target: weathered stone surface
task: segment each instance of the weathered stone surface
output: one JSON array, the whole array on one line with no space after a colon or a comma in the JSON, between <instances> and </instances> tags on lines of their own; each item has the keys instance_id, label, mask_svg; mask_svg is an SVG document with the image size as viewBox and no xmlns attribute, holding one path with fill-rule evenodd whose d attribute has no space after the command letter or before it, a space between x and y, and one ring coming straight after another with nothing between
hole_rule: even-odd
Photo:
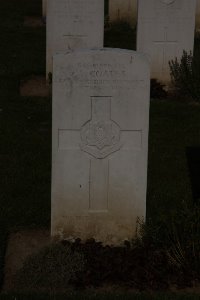
<instances>
[{"instance_id":1,"label":"weathered stone surface","mask_svg":"<svg viewBox=\"0 0 200 300\"><path fill-rule=\"evenodd\" d=\"M137 50L141 52L146 53L149 57L151 65L151 77L156 78L167 83L170 79L169 67L168 62L176 57L181 58L184 49L188 52L193 50L194 41L195 21L196 0L140 0L138 4Z\"/></svg>"},{"instance_id":2,"label":"weathered stone surface","mask_svg":"<svg viewBox=\"0 0 200 300\"><path fill-rule=\"evenodd\" d=\"M147 163L148 141L149 97L149 66L144 57L133 51L114 49L101 49L69 52L64 55L54 55L53 90L53 136L52 181L52 236L63 238L80 238L84 240L88 238L94 238L108 244L120 244L123 240L130 239L134 236L137 217L145 218L146 201Z\"/></svg>"},{"instance_id":3,"label":"weathered stone surface","mask_svg":"<svg viewBox=\"0 0 200 300\"><path fill-rule=\"evenodd\" d=\"M133 28L136 26L137 20L137 0L109 0L109 20L112 22L116 22L123 21L129 23L132 28Z\"/></svg>"},{"instance_id":4,"label":"weathered stone surface","mask_svg":"<svg viewBox=\"0 0 200 300\"><path fill-rule=\"evenodd\" d=\"M103 47L104 18L104 0L49 0L47 7L47 77L50 71L52 73L52 56L56 53L66 51L70 49L83 48L88 48Z\"/></svg>"}]
</instances>

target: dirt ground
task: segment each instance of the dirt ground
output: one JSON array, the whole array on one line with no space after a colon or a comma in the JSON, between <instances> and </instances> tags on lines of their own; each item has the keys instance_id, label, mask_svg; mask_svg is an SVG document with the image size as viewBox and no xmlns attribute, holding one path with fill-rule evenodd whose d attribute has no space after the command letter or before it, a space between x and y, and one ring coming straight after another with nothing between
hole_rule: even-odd
<instances>
[{"instance_id":1,"label":"dirt ground","mask_svg":"<svg viewBox=\"0 0 200 300\"><path fill-rule=\"evenodd\" d=\"M23 265L23 263L27 257L36 253L40 251L40 249L48 245L51 241L50 236L50 232L46 230L28 230L26 231L22 231L15 233L11 233L8 240L6 253L5 260L4 276L3 292L10 291L14 288L13 281L13 277L16 273Z\"/></svg>"},{"instance_id":2,"label":"dirt ground","mask_svg":"<svg viewBox=\"0 0 200 300\"><path fill-rule=\"evenodd\" d=\"M31 77L21 80L20 85L20 95L26 97L46 97L50 96L51 92L51 87L47 82L46 78L42 76L31 76Z\"/></svg>"},{"instance_id":3,"label":"dirt ground","mask_svg":"<svg viewBox=\"0 0 200 300\"><path fill-rule=\"evenodd\" d=\"M38 17L37 17L28 16L24 17L24 26L28 27L32 27L35 28L45 26L45 23L42 18Z\"/></svg>"},{"instance_id":4,"label":"dirt ground","mask_svg":"<svg viewBox=\"0 0 200 300\"><path fill-rule=\"evenodd\" d=\"M10 234L7 245L6 256L5 255L4 282L2 292L10 292L15 290L15 287L13 279L16 273L22 266L27 257L37 253L44 247L50 244L51 240L50 236L50 232L47 230L25 230L17 232ZM138 292L138 290L131 288L120 286L107 285L97 288L91 288L87 287L85 291L95 291L95 293L110 292L116 291L123 292ZM176 294L200 294L200 286L194 284L194 286L190 288L179 289L177 286L170 286L168 292L172 292ZM147 292L154 294L156 291L149 291Z\"/></svg>"}]
</instances>

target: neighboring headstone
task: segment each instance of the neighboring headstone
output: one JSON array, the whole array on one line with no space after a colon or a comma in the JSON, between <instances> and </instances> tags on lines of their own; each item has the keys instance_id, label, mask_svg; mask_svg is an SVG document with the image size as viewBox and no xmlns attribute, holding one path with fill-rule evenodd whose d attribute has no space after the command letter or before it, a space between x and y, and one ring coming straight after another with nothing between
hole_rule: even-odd
<instances>
[{"instance_id":1,"label":"neighboring headstone","mask_svg":"<svg viewBox=\"0 0 200 300\"><path fill-rule=\"evenodd\" d=\"M80 238L84 240L91 238L101 241L105 244L119 244L127 239L131 239L135 235L137 217L145 218L146 204L148 133L150 76L149 65L143 56L133 51L114 49L102 49L100 50L88 50L54 56L53 89L53 129L52 176L52 236L66 239L75 238Z\"/></svg>"},{"instance_id":2,"label":"neighboring headstone","mask_svg":"<svg viewBox=\"0 0 200 300\"><path fill-rule=\"evenodd\" d=\"M83 48L103 47L104 18L104 0L48 0L47 13L47 76L52 70L52 56L56 53L66 51L70 49Z\"/></svg>"},{"instance_id":3,"label":"neighboring headstone","mask_svg":"<svg viewBox=\"0 0 200 300\"><path fill-rule=\"evenodd\" d=\"M126 22L133 28L135 28L137 21L137 0L109 0L109 21L112 22L122 22L120 21Z\"/></svg>"},{"instance_id":4,"label":"neighboring headstone","mask_svg":"<svg viewBox=\"0 0 200 300\"><path fill-rule=\"evenodd\" d=\"M137 50L144 53L148 54L151 64L151 77L167 83L170 79L170 75L168 61L176 58L181 58L184 49L188 52L193 50L194 41L195 21L196 0L140 0L138 4L138 15Z\"/></svg>"}]
</instances>

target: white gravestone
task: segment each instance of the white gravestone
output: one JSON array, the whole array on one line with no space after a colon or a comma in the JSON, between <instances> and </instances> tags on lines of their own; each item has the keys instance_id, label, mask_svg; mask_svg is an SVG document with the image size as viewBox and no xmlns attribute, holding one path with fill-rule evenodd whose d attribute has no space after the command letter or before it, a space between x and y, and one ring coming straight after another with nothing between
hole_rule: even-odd
<instances>
[{"instance_id":1,"label":"white gravestone","mask_svg":"<svg viewBox=\"0 0 200 300\"><path fill-rule=\"evenodd\" d=\"M46 67L47 75L52 72L52 57L55 53L66 51L70 49L83 48L88 48L103 47L104 23L104 0L48 0L47 13L47 65Z\"/></svg>"},{"instance_id":2,"label":"white gravestone","mask_svg":"<svg viewBox=\"0 0 200 300\"><path fill-rule=\"evenodd\" d=\"M70 237L83 239L94 238L106 244L119 244L126 239L131 239L135 233L137 217L145 218L146 204L148 135L149 103L149 86L150 76L149 66L143 56L133 51L114 49L88 50L54 56L53 89L53 141L52 164L52 236L69 239Z\"/></svg>"},{"instance_id":3,"label":"white gravestone","mask_svg":"<svg viewBox=\"0 0 200 300\"><path fill-rule=\"evenodd\" d=\"M109 21L112 22L124 21L128 23L133 29L136 25L137 21L137 0L109 0Z\"/></svg>"},{"instance_id":4,"label":"white gravestone","mask_svg":"<svg viewBox=\"0 0 200 300\"><path fill-rule=\"evenodd\" d=\"M189 51L193 51L195 24L195 18L196 0L140 0L138 4L137 50L148 55L151 63L151 77L156 78L166 83L170 81L170 71L168 61L176 58L175 57L179 58L183 55L183 50Z\"/></svg>"}]
</instances>

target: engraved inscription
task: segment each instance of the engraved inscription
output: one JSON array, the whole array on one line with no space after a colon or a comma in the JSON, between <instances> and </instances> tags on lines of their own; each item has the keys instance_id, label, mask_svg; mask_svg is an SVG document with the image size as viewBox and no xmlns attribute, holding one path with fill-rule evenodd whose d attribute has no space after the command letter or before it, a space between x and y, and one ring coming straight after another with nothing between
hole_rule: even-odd
<instances>
[{"instance_id":1,"label":"engraved inscription","mask_svg":"<svg viewBox=\"0 0 200 300\"><path fill-rule=\"evenodd\" d=\"M124 65L122 64L97 64L78 63L76 67L74 67L72 71L69 66L67 70L65 67L60 67L55 70L55 81L61 83L65 83L65 81L68 86L67 82L69 79L74 81L73 82L74 87L78 86L82 88L90 88L102 86L120 90L122 89L129 90L133 90L139 87L144 87L144 81L137 78L131 80L129 74L128 74Z\"/></svg>"},{"instance_id":2,"label":"engraved inscription","mask_svg":"<svg viewBox=\"0 0 200 300\"><path fill-rule=\"evenodd\" d=\"M108 97L94 97L92 100L92 119L85 124L82 128L81 133L81 141L80 148L85 152L90 154L96 158L100 159L104 158L112 153L117 151L121 148L122 144L120 142L120 127L112 120L110 115L111 105L111 99Z\"/></svg>"}]
</instances>

